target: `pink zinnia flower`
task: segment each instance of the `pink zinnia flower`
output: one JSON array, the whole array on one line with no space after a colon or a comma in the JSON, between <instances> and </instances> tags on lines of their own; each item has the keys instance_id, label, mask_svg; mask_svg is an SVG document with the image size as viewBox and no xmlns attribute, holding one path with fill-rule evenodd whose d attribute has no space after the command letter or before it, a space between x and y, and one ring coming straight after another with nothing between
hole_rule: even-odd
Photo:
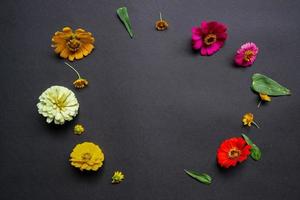
<instances>
[{"instance_id":1,"label":"pink zinnia flower","mask_svg":"<svg viewBox=\"0 0 300 200\"><path fill-rule=\"evenodd\" d=\"M219 50L224 44L224 43L227 38L227 32L226 34L227 27L224 25L216 21L208 22L203 21L200 27L193 27L192 32L192 44L193 49L198 50L200 50L201 55L206 56L212 55L213 54Z\"/></svg>"},{"instance_id":2,"label":"pink zinnia flower","mask_svg":"<svg viewBox=\"0 0 300 200\"><path fill-rule=\"evenodd\" d=\"M258 53L259 49L254 43L250 42L243 44L237 51L236 55L235 56L235 63L240 66L247 67L247 66L251 66L254 62Z\"/></svg>"}]
</instances>

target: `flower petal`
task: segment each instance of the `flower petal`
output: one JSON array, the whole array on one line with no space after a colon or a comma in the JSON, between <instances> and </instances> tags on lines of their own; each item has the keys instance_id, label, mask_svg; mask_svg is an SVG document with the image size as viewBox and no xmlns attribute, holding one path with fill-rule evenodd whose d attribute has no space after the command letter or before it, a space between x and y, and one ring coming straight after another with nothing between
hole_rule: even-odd
<instances>
[{"instance_id":1,"label":"flower petal","mask_svg":"<svg viewBox=\"0 0 300 200\"><path fill-rule=\"evenodd\" d=\"M202 40L200 40L193 42L194 44L193 45L193 49L197 50L201 48L202 46Z\"/></svg>"}]
</instances>

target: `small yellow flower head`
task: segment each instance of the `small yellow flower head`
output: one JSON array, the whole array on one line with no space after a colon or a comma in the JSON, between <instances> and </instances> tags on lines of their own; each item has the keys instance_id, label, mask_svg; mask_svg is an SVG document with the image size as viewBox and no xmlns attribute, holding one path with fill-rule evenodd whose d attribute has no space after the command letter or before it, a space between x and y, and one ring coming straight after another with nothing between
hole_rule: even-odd
<instances>
[{"instance_id":1,"label":"small yellow flower head","mask_svg":"<svg viewBox=\"0 0 300 200\"><path fill-rule=\"evenodd\" d=\"M70 155L70 159L71 165L75 167L80 169L81 171L86 170L91 171L89 170L97 171L103 164L104 159L104 155L100 147L97 145L91 142L83 142L85 143L78 144L76 145Z\"/></svg>"},{"instance_id":2,"label":"small yellow flower head","mask_svg":"<svg viewBox=\"0 0 300 200\"><path fill-rule=\"evenodd\" d=\"M249 128L252 124L252 123L258 128L260 128L256 122L254 120L254 115L251 113L247 113L243 116L242 120L243 124L249 126Z\"/></svg>"},{"instance_id":3,"label":"small yellow flower head","mask_svg":"<svg viewBox=\"0 0 300 200\"><path fill-rule=\"evenodd\" d=\"M82 134L85 130L83 126L81 124L77 124L76 126L75 124L74 130L74 134L78 135Z\"/></svg>"},{"instance_id":4,"label":"small yellow flower head","mask_svg":"<svg viewBox=\"0 0 300 200\"><path fill-rule=\"evenodd\" d=\"M115 171L112 177L112 183L119 183L124 180L125 177L122 172L118 171Z\"/></svg>"},{"instance_id":5,"label":"small yellow flower head","mask_svg":"<svg viewBox=\"0 0 300 200\"><path fill-rule=\"evenodd\" d=\"M80 28L74 31L69 27L65 27L61 30L63 31L58 31L53 35L52 40L52 46L54 49L55 53L59 54L61 58L70 59L68 60L72 61L75 59L81 59L85 56L89 55L94 48L94 42L95 40L91 33L86 31L85 30Z\"/></svg>"},{"instance_id":6,"label":"small yellow flower head","mask_svg":"<svg viewBox=\"0 0 300 200\"><path fill-rule=\"evenodd\" d=\"M79 88L79 89L83 88L88 85L88 81L86 79L80 78L76 80L73 82L73 84L75 88Z\"/></svg>"},{"instance_id":7,"label":"small yellow flower head","mask_svg":"<svg viewBox=\"0 0 300 200\"><path fill-rule=\"evenodd\" d=\"M265 94L263 94L259 93L260 98L263 102L264 101L270 102L271 101L271 97Z\"/></svg>"},{"instance_id":8,"label":"small yellow flower head","mask_svg":"<svg viewBox=\"0 0 300 200\"><path fill-rule=\"evenodd\" d=\"M243 116L242 121L244 125L248 125L250 128L251 125L254 121L254 115L251 113L247 113Z\"/></svg>"}]
</instances>

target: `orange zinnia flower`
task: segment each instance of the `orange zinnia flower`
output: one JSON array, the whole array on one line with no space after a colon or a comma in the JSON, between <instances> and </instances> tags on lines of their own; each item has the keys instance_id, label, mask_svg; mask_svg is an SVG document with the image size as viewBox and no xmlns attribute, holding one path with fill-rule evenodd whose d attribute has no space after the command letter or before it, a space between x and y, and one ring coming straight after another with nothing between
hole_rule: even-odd
<instances>
[{"instance_id":1,"label":"orange zinnia flower","mask_svg":"<svg viewBox=\"0 0 300 200\"><path fill-rule=\"evenodd\" d=\"M53 45L55 53L59 54L61 58L68 58L71 62L75 59L81 59L89 54L90 54L94 47L93 43L94 43L95 39L94 38L90 32L86 32L85 30L80 28L76 30L74 33L70 27L64 27L62 31L57 31L52 38Z\"/></svg>"}]
</instances>

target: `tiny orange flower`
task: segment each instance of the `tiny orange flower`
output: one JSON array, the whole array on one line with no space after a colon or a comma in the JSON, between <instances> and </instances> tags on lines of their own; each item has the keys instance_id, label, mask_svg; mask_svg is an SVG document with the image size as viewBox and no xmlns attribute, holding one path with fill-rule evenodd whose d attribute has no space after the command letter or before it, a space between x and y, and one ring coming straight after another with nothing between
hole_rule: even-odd
<instances>
[{"instance_id":1,"label":"tiny orange flower","mask_svg":"<svg viewBox=\"0 0 300 200\"><path fill-rule=\"evenodd\" d=\"M163 21L162 17L160 12L160 21L159 19L156 23L156 28L158 31L162 31L167 29L168 28L168 24L164 19Z\"/></svg>"},{"instance_id":2,"label":"tiny orange flower","mask_svg":"<svg viewBox=\"0 0 300 200\"><path fill-rule=\"evenodd\" d=\"M260 100L257 107L259 108L262 102L262 101L269 102L271 101L271 97L266 94L259 93Z\"/></svg>"},{"instance_id":3,"label":"tiny orange flower","mask_svg":"<svg viewBox=\"0 0 300 200\"><path fill-rule=\"evenodd\" d=\"M68 60L72 61L75 59L81 59L85 56L89 55L94 48L94 44L93 46L95 40L91 33L86 31L85 30L80 28L74 31L69 27L65 27L61 30L63 31L58 31L53 35L52 40L52 46L54 49L55 53L59 54L61 58L70 59Z\"/></svg>"},{"instance_id":4,"label":"tiny orange flower","mask_svg":"<svg viewBox=\"0 0 300 200\"><path fill-rule=\"evenodd\" d=\"M248 126L250 127L253 123L258 129L259 127L255 121L254 120L254 115L251 113L247 113L243 116L242 120L243 124Z\"/></svg>"},{"instance_id":5,"label":"tiny orange flower","mask_svg":"<svg viewBox=\"0 0 300 200\"><path fill-rule=\"evenodd\" d=\"M262 101L266 101L270 102L271 101L271 97L265 94L261 94L261 92L259 95Z\"/></svg>"},{"instance_id":6,"label":"tiny orange flower","mask_svg":"<svg viewBox=\"0 0 300 200\"><path fill-rule=\"evenodd\" d=\"M83 88L88 85L88 80L85 79L81 77L79 73L74 67L69 64L70 63L65 62L65 64L69 67L77 74L78 78L79 79L76 79L73 83L74 87L79 89Z\"/></svg>"},{"instance_id":7,"label":"tiny orange flower","mask_svg":"<svg viewBox=\"0 0 300 200\"><path fill-rule=\"evenodd\" d=\"M83 88L88 85L88 81L86 79L80 78L76 80L73 82L74 87L79 89Z\"/></svg>"}]
</instances>

